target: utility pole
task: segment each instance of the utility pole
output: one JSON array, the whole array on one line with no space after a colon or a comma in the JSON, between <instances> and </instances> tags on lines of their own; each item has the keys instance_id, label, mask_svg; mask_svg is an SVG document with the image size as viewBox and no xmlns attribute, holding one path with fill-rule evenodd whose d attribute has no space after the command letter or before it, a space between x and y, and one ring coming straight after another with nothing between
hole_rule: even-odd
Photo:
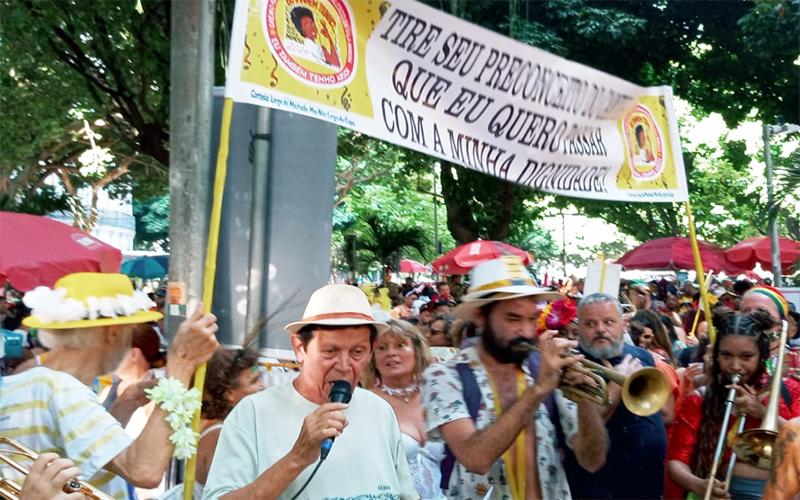
<instances>
[{"instance_id":1,"label":"utility pole","mask_svg":"<svg viewBox=\"0 0 800 500\"><path fill-rule=\"evenodd\" d=\"M202 298L204 266L210 208L211 164L211 134L214 46L214 0L183 0L171 2L170 111L170 249L169 290L166 315L167 336L172 337L185 312L186 300Z\"/></svg>"},{"instance_id":2,"label":"utility pole","mask_svg":"<svg viewBox=\"0 0 800 500\"><path fill-rule=\"evenodd\" d=\"M439 195L437 185L441 167L441 164L437 161L434 165L433 188L434 221L435 252L437 256L441 253L441 245L439 237L438 212L438 197Z\"/></svg>"},{"instance_id":3,"label":"utility pole","mask_svg":"<svg viewBox=\"0 0 800 500\"><path fill-rule=\"evenodd\" d=\"M562 250L561 254L562 268L563 275L566 277L567 276L566 265L566 242L565 219L565 215L563 209L560 210L562 233Z\"/></svg>"},{"instance_id":4,"label":"utility pole","mask_svg":"<svg viewBox=\"0 0 800 500\"><path fill-rule=\"evenodd\" d=\"M267 220L266 216L269 193L269 144L270 108L259 107L256 122L256 134L252 139L254 143L253 174L250 241L249 252L249 270L247 295L246 336L264 319L266 306L265 273L269 272L269 259L267 254L268 246L265 241L268 233ZM266 323L260 327L257 347L267 347L268 343Z\"/></svg>"},{"instance_id":5,"label":"utility pole","mask_svg":"<svg viewBox=\"0 0 800 500\"><path fill-rule=\"evenodd\" d=\"M772 162L770 146L770 137L800 131L800 126L793 124L770 125L764 124L763 129L764 152L766 168L767 196L769 211L769 228L771 247L771 255L773 279L773 284L776 288L782 286L782 272L781 268L778 223L778 208L775 204L773 188L773 179Z\"/></svg>"}]
</instances>

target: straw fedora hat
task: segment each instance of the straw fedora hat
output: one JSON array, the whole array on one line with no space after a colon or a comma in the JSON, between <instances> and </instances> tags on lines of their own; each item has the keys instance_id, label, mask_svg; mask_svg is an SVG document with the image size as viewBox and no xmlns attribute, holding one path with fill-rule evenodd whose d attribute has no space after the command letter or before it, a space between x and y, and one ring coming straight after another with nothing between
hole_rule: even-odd
<instances>
[{"instance_id":1,"label":"straw fedora hat","mask_svg":"<svg viewBox=\"0 0 800 500\"><path fill-rule=\"evenodd\" d=\"M524 266L521 258L515 255L509 255L481 263L474 267L471 273L470 287L462 298L462 303L454 309L453 314L457 318L470 319L474 310L486 304L497 301L515 299L525 297L533 297L550 301L562 299L564 295L544 288L538 287Z\"/></svg>"},{"instance_id":2,"label":"straw fedora hat","mask_svg":"<svg viewBox=\"0 0 800 500\"><path fill-rule=\"evenodd\" d=\"M63 277L56 282L53 288L41 286L25 294L23 301L32 311L31 315L22 322L25 326L42 329L54 330L143 323L154 321L164 317L161 313L148 310L155 305L143 291L134 291L130 279L125 274L107 273L87 273L72 273Z\"/></svg>"},{"instance_id":3,"label":"straw fedora hat","mask_svg":"<svg viewBox=\"0 0 800 500\"><path fill-rule=\"evenodd\" d=\"M285 330L290 333L295 333L307 325L349 326L370 325L374 326L379 334L389 329L389 325L375 319L366 296L361 290L351 285L331 284L323 287L315 291L310 298L301 320L286 325Z\"/></svg>"}]
</instances>

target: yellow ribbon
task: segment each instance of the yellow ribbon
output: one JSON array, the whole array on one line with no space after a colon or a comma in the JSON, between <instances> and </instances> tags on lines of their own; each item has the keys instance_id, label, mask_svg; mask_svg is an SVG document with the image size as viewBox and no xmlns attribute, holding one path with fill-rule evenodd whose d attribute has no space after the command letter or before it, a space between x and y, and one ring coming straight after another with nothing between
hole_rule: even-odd
<instances>
[{"instance_id":1,"label":"yellow ribbon","mask_svg":"<svg viewBox=\"0 0 800 500\"><path fill-rule=\"evenodd\" d=\"M514 279L507 279L495 281L490 283L470 288L468 292L472 293L481 291L492 290L508 286L519 286L521 285L536 286L532 280L528 278L516 278Z\"/></svg>"},{"instance_id":2,"label":"yellow ribbon","mask_svg":"<svg viewBox=\"0 0 800 500\"><path fill-rule=\"evenodd\" d=\"M525 455L525 444L526 428L524 428L517 436L514 443L516 454L516 463L512 462L511 451L511 447L504 452L502 456L503 460L506 465L506 472L509 479L509 486L512 498L516 500L521 500L526 498L526 478ZM499 398L499 393L489 375L489 380L492 390L495 407L495 412L498 418L503 412L502 405ZM523 372L517 372L517 400L521 397L527 387L526 379Z\"/></svg>"}]
</instances>

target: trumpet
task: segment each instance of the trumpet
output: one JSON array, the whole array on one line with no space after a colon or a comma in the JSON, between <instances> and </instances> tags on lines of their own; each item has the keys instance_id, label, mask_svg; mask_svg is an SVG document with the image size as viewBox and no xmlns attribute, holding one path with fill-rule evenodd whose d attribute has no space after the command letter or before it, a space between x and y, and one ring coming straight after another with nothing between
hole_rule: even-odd
<instances>
[{"instance_id":1,"label":"trumpet","mask_svg":"<svg viewBox=\"0 0 800 500\"><path fill-rule=\"evenodd\" d=\"M644 417L652 415L659 411L667 400L671 392L669 384L663 373L654 367L646 367L639 370L627 377L601 364L584 359L570 368L594 379L594 384L564 385L560 387L565 396L573 400L584 399L606 406L610 403L608 396L608 382L614 382L622 387L622 401L626 408L633 414ZM527 343L519 343L519 348L534 352L542 352L537 346ZM572 350L569 355L573 356L580 354L577 350Z\"/></svg>"},{"instance_id":2,"label":"trumpet","mask_svg":"<svg viewBox=\"0 0 800 500\"><path fill-rule=\"evenodd\" d=\"M781 368L783 365L788 326L787 320L783 320L782 324L776 368L771 381L770 392L766 413L762 422L762 427L745 431L737 436L733 441L734 453L742 460L756 467L763 469L771 469L773 445L778 434L778 415L779 399L782 376Z\"/></svg>"},{"instance_id":3,"label":"trumpet","mask_svg":"<svg viewBox=\"0 0 800 500\"><path fill-rule=\"evenodd\" d=\"M0 460L24 476L30 475L30 469L21 464L16 460L10 458L10 455L16 455L24 457L29 460L34 461L38 458L38 454L21 443L13 439L5 437L0 437L0 444L12 449L0 449ZM95 500L112 500L114 498L85 481L72 478L64 486L63 491L67 493L81 492L88 498ZM23 486L16 482L5 478L0 478L0 496L6 497L12 500L18 500Z\"/></svg>"}]
</instances>

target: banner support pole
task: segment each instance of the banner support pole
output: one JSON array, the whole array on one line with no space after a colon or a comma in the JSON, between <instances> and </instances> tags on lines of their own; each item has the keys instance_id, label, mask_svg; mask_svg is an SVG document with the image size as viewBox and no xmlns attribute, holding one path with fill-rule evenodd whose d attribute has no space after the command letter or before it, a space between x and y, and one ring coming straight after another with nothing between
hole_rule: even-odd
<instances>
[{"instance_id":1,"label":"banner support pole","mask_svg":"<svg viewBox=\"0 0 800 500\"><path fill-rule=\"evenodd\" d=\"M711 344L715 339L715 332L711 315L711 311L705 281L704 271L701 257L696 235L696 231L690 202L687 200L685 204L686 213L688 221L689 234L698 282L700 289L701 300L707 324L707 331Z\"/></svg>"},{"instance_id":2,"label":"banner support pole","mask_svg":"<svg viewBox=\"0 0 800 500\"><path fill-rule=\"evenodd\" d=\"M203 287L203 306L209 313L212 309L217 257L223 198L227 169L230 129L232 118L233 102L232 98L225 98L222 113L218 154L217 155L207 247ZM196 476L195 472L197 456L197 451L186 462L185 477L183 485L183 500L192 500L193 488ZM206 363L202 363L197 369L194 376L194 387L198 389L202 398L206 373ZM193 432L199 433L201 410L198 410L194 415L192 423Z\"/></svg>"}]
</instances>

